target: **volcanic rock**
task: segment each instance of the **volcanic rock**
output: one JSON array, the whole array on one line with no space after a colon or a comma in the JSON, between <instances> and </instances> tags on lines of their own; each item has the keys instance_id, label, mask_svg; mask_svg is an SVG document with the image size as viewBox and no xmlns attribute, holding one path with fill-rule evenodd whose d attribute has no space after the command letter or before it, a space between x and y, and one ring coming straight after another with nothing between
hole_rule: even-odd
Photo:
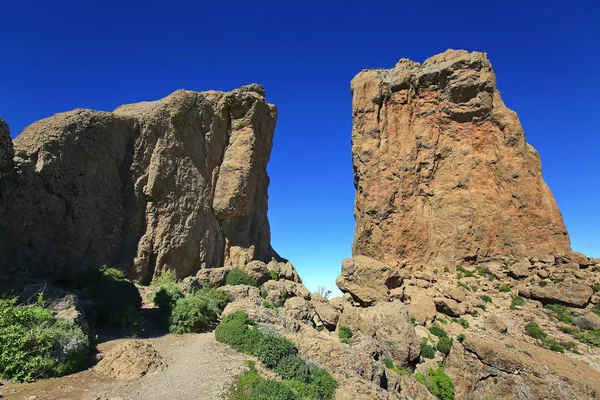
<instances>
[{"instance_id":1,"label":"volcanic rock","mask_svg":"<svg viewBox=\"0 0 600 400\"><path fill-rule=\"evenodd\" d=\"M265 101L263 87L251 85L227 93L214 91L200 93L180 90L159 101L121 106L111 113L79 109L55 115L27 127L14 141L16 166L4 176L0 190L0 214L3 218L0 233L0 273L55 277L74 274L83 267L104 265L121 266L145 284L166 269L175 270L179 278L192 275L200 269L229 265L240 267L254 260L268 262L278 257L270 245L270 232L267 217L267 190L269 182L266 166L270 156L276 116L276 108ZM0 126L0 169L9 168L12 155L6 125L2 122Z\"/></svg>"},{"instance_id":2,"label":"volcanic rock","mask_svg":"<svg viewBox=\"0 0 600 400\"><path fill-rule=\"evenodd\" d=\"M356 193L355 206L356 225L353 254L373 257L385 263L408 262L446 266L450 263L494 256L533 257L566 252L570 250L569 238L559 210L551 192L542 178L539 154L525 140L524 133L516 114L505 106L496 87L496 79L486 53L449 50L427 60L422 64L402 58L391 70L364 70L351 81L353 114L352 147Z\"/></svg>"},{"instance_id":3,"label":"volcanic rock","mask_svg":"<svg viewBox=\"0 0 600 400\"><path fill-rule=\"evenodd\" d=\"M4 120L0 117L0 173L8 171L12 169L13 163L14 152L13 145L10 135L10 131L8 126Z\"/></svg>"}]
</instances>

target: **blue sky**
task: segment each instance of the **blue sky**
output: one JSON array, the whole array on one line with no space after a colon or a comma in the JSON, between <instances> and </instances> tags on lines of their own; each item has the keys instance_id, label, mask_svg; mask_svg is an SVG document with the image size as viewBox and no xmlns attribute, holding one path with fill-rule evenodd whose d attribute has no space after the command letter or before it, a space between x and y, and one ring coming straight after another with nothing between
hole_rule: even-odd
<instances>
[{"instance_id":1,"label":"blue sky","mask_svg":"<svg viewBox=\"0 0 600 400\"><path fill-rule=\"evenodd\" d=\"M372 67L390 68L402 56L420 61L451 47L488 52L498 77L498 85L506 104L519 113L528 140L541 153L544 177L555 194L569 230L574 249L600 258L600 166L599 162L600 132L600 7L596 1L446 1L292 2L114 1L21 0L4 2L0 7L0 114L11 126L14 135L38 119L78 107L111 110L121 104L161 98L179 88L194 90L227 90L256 81L266 88L268 100L278 106L279 117L269 171L271 178L269 211L274 248L294 263L311 290L322 284L333 289L342 259L350 256L354 225L352 173L350 149L351 116L349 82L359 70Z\"/></svg>"}]
</instances>

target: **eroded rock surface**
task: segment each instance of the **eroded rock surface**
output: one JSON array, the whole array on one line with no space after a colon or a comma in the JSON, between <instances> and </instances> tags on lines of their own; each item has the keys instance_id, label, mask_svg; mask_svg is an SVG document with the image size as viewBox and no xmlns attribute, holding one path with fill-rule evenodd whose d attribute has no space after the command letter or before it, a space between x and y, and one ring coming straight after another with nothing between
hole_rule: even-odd
<instances>
[{"instance_id":1,"label":"eroded rock surface","mask_svg":"<svg viewBox=\"0 0 600 400\"><path fill-rule=\"evenodd\" d=\"M529 257L560 253L570 250L569 238L559 210L551 192L542 178L539 154L525 140L524 133L516 114L505 106L496 87L496 79L490 63L485 53L449 50L427 60L422 64L402 58L391 70L365 70L352 79L353 105L352 148L356 194L355 209L356 225L353 255L364 255L389 263L398 263L403 260L431 265L456 265L457 261L493 256Z\"/></svg>"},{"instance_id":2,"label":"eroded rock surface","mask_svg":"<svg viewBox=\"0 0 600 400\"><path fill-rule=\"evenodd\" d=\"M88 266L119 265L134 272L135 277L147 282L166 269L175 269L179 277L190 276L203 267L242 266L254 260L269 262L277 256L270 245L270 234L267 216L267 188L270 181L265 170L270 154L276 117L276 108L265 101L263 87L251 84L228 93L212 91L202 93L180 90L161 100L122 106L111 113L80 109L55 115L27 127L14 141L16 166L10 169L11 147L4 122L0 123L0 170L6 170L0 188L0 213L3 217L0 232L0 272L6 275L57 276L70 274Z\"/></svg>"}]
</instances>

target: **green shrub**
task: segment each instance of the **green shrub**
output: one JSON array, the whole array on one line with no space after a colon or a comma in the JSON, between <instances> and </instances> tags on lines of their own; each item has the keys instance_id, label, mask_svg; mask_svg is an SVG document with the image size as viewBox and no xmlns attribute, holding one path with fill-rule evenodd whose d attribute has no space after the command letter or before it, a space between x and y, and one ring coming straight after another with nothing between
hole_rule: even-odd
<instances>
[{"instance_id":1,"label":"green shrub","mask_svg":"<svg viewBox=\"0 0 600 400\"><path fill-rule=\"evenodd\" d=\"M410 375L410 373L407 369L403 368L399 368L395 366L392 359L388 358L387 357L384 361L385 366L399 375Z\"/></svg>"},{"instance_id":2,"label":"green shrub","mask_svg":"<svg viewBox=\"0 0 600 400\"><path fill-rule=\"evenodd\" d=\"M314 365L311 368L311 373L309 377L309 386L314 394L313 398L320 399L333 399L336 390L338 386L337 382L331 375L328 371L324 369Z\"/></svg>"},{"instance_id":3,"label":"green shrub","mask_svg":"<svg viewBox=\"0 0 600 400\"><path fill-rule=\"evenodd\" d=\"M225 316L221 322L217 327L215 331L215 337L217 341L227 344L235 349L249 354L253 354L259 343L262 338L262 334L256 329L256 323L252 320L244 312L235 312Z\"/></svg>"},{"instance_id":4,"label":"green shrub","mask_svg":"<svg viewBox=\"0 0 600 400\"><path fill-rule=\"evenodd\" d=\"M292 382L289 386L293 392L302 398L319 399L331 399L337 387L337 383L329 372L319 367L313 363L306 361L295 355L291 355L285 357L280 360L275 371L280 376L284 379Z\"/></svg>"},{"instance_id":5,"label":"green shrub","mask_svg":"<svg viewBox=\"0 0 600 400\"><path fill-rule=\"evenodd\" d=\"M452 347L453 341L451 338L447 337L441 337L438 341L437 345L436 346L437 350L444 354L444 355L448 355L449 354Z\"/></svg>"},{"instance_id":6,"label":"green shrub","mask_svg":"<svg viewBox=\"0 0 600 400\"><path fill-rule=\"evenodd\" d=\"M297 380L303 382L308 381L308 376L310 375L311 371L309 364L303 359L296 355L289 355L282 358L277 365L275 372L284 379L291 380Z\"/></svg>"},{"instance_id":7,"label":"green shrub","mask_svg":"<svg viewBox=\"0 0 600 400\"><path fill-rule=\"evenodd\" d=\"M233 299L232 295L228 291L221 290L214 288L204 288L197 291L194 295L195 297L199 297L205 300L208 304L211 309L219 316L225 308Z\"/></svg>"},{"instance_id":8,"label":"green shrub","mask_svg":"<svg viewBox=\"0 0 600 400\"><path fill-rule=\"evenodd\" d=\"M457 279L461 279L464 277L477 277L475 273L475 271L472 271L468 270L461 266L458 266L456 269L458 273L457 275Z\"/></svg>"},{"instance_id":9,"label":"green shrub","mask_svg":"<svg viewBox=\"0 0 600 400\"><path fill-rule=\"evenodd\" d=\"M465 329L468 329L469 327L470 326L468 321L463 318L453 318L452 321L460 325Z\"/></svg>"},{"instance_id":10,"label":"green shrub","mask_svg":"<svg viewBox=\"0 0 600 400\"><path fill-rule=\"evenodd\" d=\"M573 322L573 318L571 310L566 306L558 304L548 304L543 307L551 311L551 316L565 323L569 324Z\"/></svg>"},{"instance_id":11,"label":"green shrub","mask_svg":"<svg viewBox=\"0 0 600 400\"><path fill-rule=\"evenodd\" d=\"M252 392L250 400L301 400L287 385L281 382L272 380L261 380L256 386Z\"/></svg>"},{"instance_id":12,"label":"green shrub","mask_svg":"<svg viewBox=\"0 0 600 400\"><path fill-rule=\"evenodd\" d=\"M547 336L547 334L541 329L537 323L531 322L526 325L525 329L527 334L532 337L540 340L544 340Z\"/></svg>"},{"instance_id":13,"label":"green shrub","mask_svg":"<svg viewBox=\"0 0 600 400\"><path fill-rule=\"evenodd\" d=\"M258 282L245 272L239 269L233 269L227 273L225 281L225 285L246 285L258 287Z\"/></svg>"},{"instance_id":14,"label":"green shrub","mask_svg":"<svg viewBox=\"0 0 600 400\"><path fill-rule=\"evenodd\" d=\"M418 373L414 375L415 379L426 387L431 394L439 400L454 400L454 386L451 378L446 375L442 368L438 368L437 370L430 369L427 374Z\"/></svg>"},{"instance_id":15,"label":"green shrub","mask_svg":"<svg viewBox=\"0 0 600 400\"><path fill-rule=\"evenodd\" d=\"M272 281L273 280L278 281L279 280L279 276L277 272L278 271L273 270L269 270L269 274Z\"/></svg>"},{"instance_id":16,"label":"green shrub","mask_svg":"<svg viewBox=\"0 0 600 400\"><path fill-rule=\"evenodd\" d=\"M435 356L435 349L431 346L425 341L420 344L421 353L421 357L424 359L433 359Z\"/></svg>"},{"instance_id":17,"label":"green shrub","mask_svg":"<svg viewBox=\"0 0 600 400\"><path fill-rule=\"evenodd\" d=\"M149 286L160 287L166 284L177 283L178 281L175 270L164 270L160 275L153 279L153 280Z\"/></svg>"},{"instance_id":18,"label":"green shrub","mask_svg":"<svg viewBox=\"0 0 600 400\"><path fill-rule=\"evenodd\" d=\"M462 333L458 335L456 339L460 343L464 342L464 341L466 338L465 334L462 334Z\"/></svg>"},{"instance_id":19,"label":"green shrub","mask_svg":"<svg viewBox=\"0 0 600 400\"><path fill-rule=\"evenodd\" d=\"M343 325L339 327L338 332L338 336L341 342L344 343L349 343L353 336L353 333L351 329L347 326Z\"/></svg>"},{"instance_id":20,"label":"green shrub","mask_svg":"<svg viewBox=\"0 0 600 400\"><path fill-rule=\"evenodd\" d=\"M281 360L285 357L296 355L298 351L294 343L287 339L282 337L269 334L263 334L254 353L268 368L275 368L279 362Z\"/></svg>"},{"instance_id":21,"label":"green shrub","mask_svg":"<svg viewBox=\"0 0 600 400\"><path fill-rule=\"evenodd\" d=\"M266 300L263 300L262 305L264 308L273 309L276 307L270 302Z\"/></svg>"},{"instance_id":22,"label":"green shrub","mask_svg":"<svg viewBox=\"0 0 600 400\"><path fill-rule=\"evenodd\" d=\"M514 310L517 306L522 306L525 304L525 300L521 297L519 297L517 296L512 299L510 308Z\"/></svg>"},{"instance_id":23,"label":"green shrub","mask_svg":"<svg viewBox=\"0 0 600 400\"><path fill-rule=\"evenodd\" d=\"M169 322L169 328L170 332L180 334L194 332L200 332L207 328L208 324L217 320L217 315L206 300L197 296L190 296L178 300L173 308Z\"/></svg>"},{"instance_id":24,"label":"green shrub","mask_svg":"<svg viewBox=\"0 0 600 400\"><path fill-rule=\"evenodd\" d=\"M250 370L245 371L242 375L237 378L235 383L233 387L226 398L229 400L248 400L252 394L255 388L263 379L257 371L255 366L255 362L250 360L245 361Z\"/></svg>"},{"instance_id":25,"label":"green shrub","mask_svg":"<svg viewBox=\"0 0 600 400\"><path fill-rule=\"evenodd\" d=\"M182 290L176 283L172 282L164 283L156 293L153 301L156 306L166 315L170 316L170 315L178 300L184 298L185 296Z\"/></svg>"},{"instance_id":26,"label":"green shrub","mask_svg":"<svg viewBox=\"0 0 600 400\"><path fill-rule=\"evenodd\" d=\"M492 300L490 296L486 295L482 295L481 294L480 299L486 303L492 303Z\"/></svg>"},{"instance_id":27,"label":"green shrub","mask_svg":"<svg viewBox=\"0 0 600 400\"><path fill-rule=\"evenodd\" d=\"M438 338L447 337L447 335L446 331L442 328L438 326L432 326L428 328L429 332L435 336L440 337Z\"/></svg>"},{"instance_id":28,"label":"green shrub","mask_svg":"<svg viewBox=\"0 0 600 400\"><path fill-rule=\"evenodd\" d=\"M142 301L138 290L134 284L125 278L123 272L114 268L102 267L98 270L89 270L78 283L84 285L84 292L86 299L91 302L93 311L96 315L98 322L108 325L122 328L124 334L129 335L134 335L140 332L141 310Z\"/></svg>"},{"instance_id":29,"label":"green shrub","mask_svg":"<svg viewBox=\"0 0 600 400\"><path fill-rule=\"evenodd\" d=\"M260 297L264 299L268 296L268 291L266 289L262 288L260 291Z\"/></svg>"},{"instance_id":30,"label":"green shrub","mask_svg":"<svg viewBox=\"0 0 600 400\"><path fill-rule=\"evenodd\" d=\"M55 377L71 373L81 369L85 366L89 350L89 340L79 326L68 320L54 318L54 313L44 307L40 297L36 305L17 306L16 299L0 300L0 378L18 381L29 381L42 378Z\"/></svg>"},{"instance_id":31,"label":"green shrub","mask_svg":"<svg viewBox=\"0 0 600 400\"><path fill-rule=\"evenodd\" d=\"M484 311L486 311L486 305L484 304L478 304L475 306L483 310Z\"/></svg>"},{"instance_id":32,"label":"green shrub","mask_svg":"<svg viewBox=\"0 0 600 400\"><path fill-rule=\"evenodd\" d=\"M500 286L498 290L503 293L507 293L511 291L510 285L504 284Z\"/></svg>"},{"instance_id":33,"label":"green shrub","mask_svg":"<svg viewBox=\"0 0 600 400\"><path fill-rule=\"evenodd\" d=\"M591 330L579 329L572 327L561 327L561 330L566 333L571 334L574 338L583 343L587 344L591 346L600 347L600 329Z\"/></svg>"},{"instance_id":34,"label":"green shrub","mask_svg":"<svg viewBox=\"0 0 600 400\"><path fill-rule=\"evenodd\" d=\"M597 283L593 285L592 288L594 292L600 292L600 283Z\"/></svg>"},{"instance_id":35,"label":"green shrub","mask_svg":"<svg viewBox=\"0 0 600 400\"><path fill-rule=\"evenodd\" d=\"M436 318L436 321L444 325L447 325L448 323L449 322L445 319L441 317L437 317L439 318Z\"/></svg>"}]
</instances>

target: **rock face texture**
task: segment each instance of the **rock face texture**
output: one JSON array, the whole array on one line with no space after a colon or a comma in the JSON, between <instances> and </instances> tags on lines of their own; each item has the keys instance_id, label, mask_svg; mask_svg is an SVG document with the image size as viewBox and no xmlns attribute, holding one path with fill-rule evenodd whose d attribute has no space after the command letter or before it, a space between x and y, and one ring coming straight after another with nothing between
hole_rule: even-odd
<instances>
[{"instance_id":1,"label":"rock face texture","mask_svg":"<svg viewBox=\"0 0 600 400\"><path fill-rule=\"evenodd\" d=\"M28 127L14 141L15 162L12 166L12 146L6 125L0 120L0 171L5 171L0 180L0 273L7 275L57 276L68 275L81 269L106 264L124 266L145 283L168 268L176 270L179 277L190 276L201 268L245 265L253 260L271 261L277 255L270 246L270 232L267 217L267 189L270 182L265 169L270 156L277 109L265 101L264 88L252 84L228 93L212 91L202 93L180 90L159 101L121 106L112 113L79 109L47 118Z\"/></svg>"},{"instance_id":2,"label":"rock face texture","mask_svg":"<svg viewBox=\"0 0 600 400\"><path fill-rule=\"evenodd\" d=\"M365 70L358 74L351 82L353 117L352 146L356 193L355 208L356 225L353 254L369 256L384 262L396 263L403 260L416 263L437 264L494 256L527 257L563 253L570 250L569 238L559 210L551 192L542 178L539 154L527 142L516 114L505 106L496 87L496 78L485 53L449 50L426 60L423 65L403 58L391 70Z\"/></svg>"}]
</instances>

